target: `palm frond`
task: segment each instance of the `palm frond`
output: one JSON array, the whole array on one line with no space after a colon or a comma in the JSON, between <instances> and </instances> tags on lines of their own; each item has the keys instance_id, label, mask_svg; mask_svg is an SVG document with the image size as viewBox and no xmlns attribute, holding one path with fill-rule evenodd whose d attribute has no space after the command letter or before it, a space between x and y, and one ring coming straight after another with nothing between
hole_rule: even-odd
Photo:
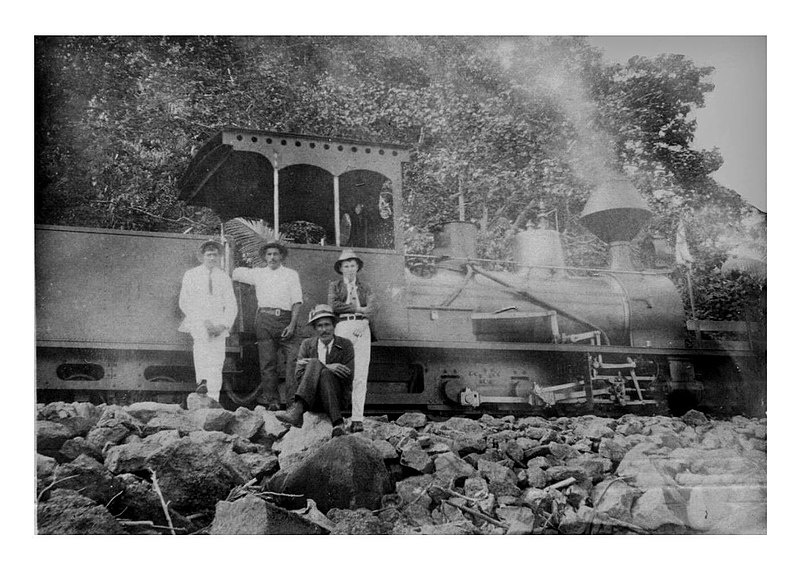
<instances>
[{"instance_id":1,"label":"palm frond","mask_svg":"<svg viewBox=\"0 0 800 567\"><path fill-rule=\"evenodd\" d=\"M267 242L276 240L284 244L286 243L284 236L280 231L275 231L264 221L260 219L248 219L237 217L224 223L226 233L233 238L237 250L241 253L243 261L251 267L263 267L267 265L259 254L261 247Z\"/></svg>"}]
</instances>

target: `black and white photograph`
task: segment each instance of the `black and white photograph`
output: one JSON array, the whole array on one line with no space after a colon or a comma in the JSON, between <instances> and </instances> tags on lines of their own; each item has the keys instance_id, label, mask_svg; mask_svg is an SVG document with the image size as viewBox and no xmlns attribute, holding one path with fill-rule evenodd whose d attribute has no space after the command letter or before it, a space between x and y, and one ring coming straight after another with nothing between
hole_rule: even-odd
<instances>
[{"instance_id":1,"label":"black and white photograph","mask_svg":"<svg viewBox=\"0 0 800 567\"><path fill-rule=\"evenodd\" d=\"M324 546L323 534L348 541L428 542L419 536L633 536L598 540L624 556L622 541L669 541L662 536L767 536L767 34L717 34L333 33L285 33L275 24L268 34L35 33L31 36L33 63L33 231L33 285L34 523L29 533L45 535L302 536L274 541ZM511 542L524 548L598 539L441 539L445 542Z\"/></svg>"}]
</instances>

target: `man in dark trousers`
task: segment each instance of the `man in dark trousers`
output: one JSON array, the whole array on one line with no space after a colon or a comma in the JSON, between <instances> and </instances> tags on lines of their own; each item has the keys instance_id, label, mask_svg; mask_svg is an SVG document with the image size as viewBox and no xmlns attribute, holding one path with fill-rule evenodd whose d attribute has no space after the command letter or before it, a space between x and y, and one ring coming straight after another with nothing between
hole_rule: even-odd
<instances>
[{"instance_id":1,"label":"man in dark trousers","mask_svg":"<svg viewBox=\"0 0 800 567\"><path fill-rule=\"evenodd\" d=\"M291 409L276 414L277 419L298 428L303 426L303 412L310 411L325 413L330 417L333 427L332 436L344 435L342 411L351 395L352 381L354 366L354 351L352 343L347 339L334 335L336 317L331 307L321 303L310 311L308 324L313 325L317 336L303 340L299 350L295 378L298 384Z\"/></svg>"}]
</instances>

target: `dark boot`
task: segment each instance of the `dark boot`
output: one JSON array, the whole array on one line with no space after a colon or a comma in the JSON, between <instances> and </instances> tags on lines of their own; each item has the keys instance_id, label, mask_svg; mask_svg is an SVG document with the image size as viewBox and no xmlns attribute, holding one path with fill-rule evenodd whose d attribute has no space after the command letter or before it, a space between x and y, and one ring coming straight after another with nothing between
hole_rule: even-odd
<instances>
[{"instance_id":1,"label":"dark boot","mask_svg":"<svg viewBox=\"0 0 800 567\"><path fill-rule=\"evenodd\" d=\"M288 411L280 411L275 414L276 418L280 421L289 424L294 427L302 428L303 424L303 417L304 409L302 401L296 400Z\"/></svg>"}]
</instances>

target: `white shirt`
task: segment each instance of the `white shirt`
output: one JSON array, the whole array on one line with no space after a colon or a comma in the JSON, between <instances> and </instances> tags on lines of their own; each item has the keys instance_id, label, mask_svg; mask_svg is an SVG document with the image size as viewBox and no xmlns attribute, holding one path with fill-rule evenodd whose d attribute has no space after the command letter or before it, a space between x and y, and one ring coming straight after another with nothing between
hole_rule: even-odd
<instances>
[{"instance_id":1,"label":"white shirt","mask_svg":"<svg viewBox=\"0 0 800 567\"><path fill-rule=\"evenodd\" d=\"M234 270L232 275L234 280L255 286L257 301L259 307L279 308L283 310L291 310L294 304L303 302L302 297L302 291L298 273L294 270L281 266L275 270L266 267L260 268L247 268L241 267Z\"/></svg>"},{"instance_id":2,"label":"white shirt","mask_svg":"<svg viewBox=\"0 0 800 567\"><path fill-rule=\"evenodd\" d=\"M318 353L318 358L323 364L327 364L327 353L326 351L333 347L333 340L330 341L326 347L325 343L320 339L318 339L317 351Z\"/></svg>"},{"instance_id":3,"label":"white shirt","mask_svg":"<svg viewBox=\"0 0 800 567\"><path fill-rule=\"evenodd\" d=\"M218 268L214 268L211 273L203 264L187 271L184 275L179 298L179 307L186 317L179 327L179 331L190 333L206 331L205 322L207 320L216 325L222 324L230 329L234 323L238 310L231 280L225 272ZM209 288L209 277L211 281L211 292ZM224 336L230 334L225 331Z\"/></svg>"}]
</instances>

